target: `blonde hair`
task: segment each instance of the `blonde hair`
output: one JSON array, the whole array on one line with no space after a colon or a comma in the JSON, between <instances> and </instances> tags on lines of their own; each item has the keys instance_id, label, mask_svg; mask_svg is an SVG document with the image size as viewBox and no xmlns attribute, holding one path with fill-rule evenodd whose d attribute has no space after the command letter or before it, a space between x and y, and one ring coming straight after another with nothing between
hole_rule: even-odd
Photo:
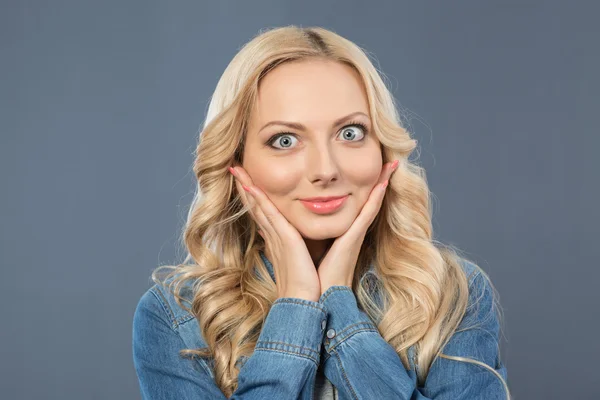
<instances>
[{"instance_id":1,"label":"blonde hair","mask_svg":"<svg viewBox=\"0 0 600 400\"><path fill-rule=\"evenodd\" d=\"M199 138L193 170L197 179L197 188L181 237L189 253L181 265L160 267L151 274L154 282L167 286L182 307L196 316L207 348L181 350L181 356L213 357L214 363L214 380L228 398L237 389L238 359L252 354L267 314L277 295L276 285L270 277L259 252L265 250L264 241L257 233L257 226L243 205L228 167L235 162L241 164L248 118L256 98L260 79L273 68L285 62L315 58L333 60L353 66L365 83L374 134L380 140L384 162L397 159L401 162L389 181L389 188L378 216L370 227L360 252L352 288L362 309L375 321L383 338L393 346L407 369L409 365L407 350L415 344L418 383L422 385L436 356L479 365L491 371L501 380L509 399L508 385L495 370L480 361L442 354L441 350L455 332L465 313L469 294L469 279L461 266L458 251L450 246L444 246L433 239L431 200L424 170L407 159L417 144L402 125L393 97L365 51L352 42L331 31L318 27L306 28L288 26L264 30L240 49L221 76L211 100L204 125ZM382 308L372 297L373 280L360 280L373 262L379 278L375 283L384 299ZM193 282L193 297L189 308L182 304L181 290L185 282ZM165 267L171 272L161 279L159 273ZM492 285L483 270L476 266L477 270ZM497 292L493 289L494 303L498 303ZM259 275L253 273L256 265Z\"/></svg>"}]
</instances>

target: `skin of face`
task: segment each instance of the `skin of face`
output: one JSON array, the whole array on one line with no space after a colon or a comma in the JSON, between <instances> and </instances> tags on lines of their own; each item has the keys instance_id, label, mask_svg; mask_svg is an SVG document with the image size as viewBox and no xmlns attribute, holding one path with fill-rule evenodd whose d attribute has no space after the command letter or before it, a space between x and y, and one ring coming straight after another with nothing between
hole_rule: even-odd
<instances>
[{"instance_id":1,"label":"skin of face","mask_svg":"<svg viewBox=\"0 0 600 400\"><path fill-rule=\"evenodd\" d=\"M378 179L382 170L382 155L379 141L372 131L367 96L361 77L352 67L336 61L311 59L283 63L272 70L259 82L258 97L251 114L246 135L242 166L250 176L254 184L264 191L271 201L291 225L295 227L304 239L313 261L319 260L335 238L346 232L361 211ZM332 214L320 215L309 211L298 199L310 197L345 195L349 195L341 209ZM302 124L306 129L299 129L279 124L263 127L271 121L282 121ZM344 117L361 111L366 115L356 114L334 127L334 122ZM366 125L367 131L353 124L357 122ZM286 134L272 140L274 135L282 132Z\"/></svg>"}]
</instances>

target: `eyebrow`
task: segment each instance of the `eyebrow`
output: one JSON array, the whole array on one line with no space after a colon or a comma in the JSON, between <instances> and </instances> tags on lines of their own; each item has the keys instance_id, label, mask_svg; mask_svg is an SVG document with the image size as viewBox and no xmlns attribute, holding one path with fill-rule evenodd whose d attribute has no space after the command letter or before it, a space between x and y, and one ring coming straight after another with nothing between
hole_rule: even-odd
<instances>
[{"instance_id":1,"label":"eyebrow","mask_svg":"<svg viewBox=\"0 0 600 400\"><path fill-rule=\"evenodd\" d=\"M271 121L264 125L258 132L259 133L266 128L275 125L279 125L286 126L290 128L302 131L306 131L307 129L303 124L294 122L280 121ZM365 116L368 120L368 115L362 112L358 111L347 115L338 119L333 123L332 127L335 127L350 119L354 117L361 116Z\"/></svg>"}]
</instances>

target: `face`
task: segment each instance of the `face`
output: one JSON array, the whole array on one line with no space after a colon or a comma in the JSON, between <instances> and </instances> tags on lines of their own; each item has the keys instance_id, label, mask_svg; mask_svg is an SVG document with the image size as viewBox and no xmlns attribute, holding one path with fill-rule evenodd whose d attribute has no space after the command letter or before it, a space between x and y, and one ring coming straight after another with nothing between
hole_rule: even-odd
<instances>
[{"instance_id":1,"label":"face","mask_svg":"<svg viewBox=\"0 0 600 400\"><path fill-rule=\"evenodd\" d=\"M352 67L333 61L311 60L284 63L269 72L260 82L257 101L252 111L247 133L242 165L257 186L264 191L275 206L305 239L316 240L335 238L342 235L352 224L367 200L382 170L382 156L379 142L372 132L366 93L359 74ZM341 208L327 214L319 214L308 209L299 199L314 197L348 195Z\"/></svg>"}]
</instances>

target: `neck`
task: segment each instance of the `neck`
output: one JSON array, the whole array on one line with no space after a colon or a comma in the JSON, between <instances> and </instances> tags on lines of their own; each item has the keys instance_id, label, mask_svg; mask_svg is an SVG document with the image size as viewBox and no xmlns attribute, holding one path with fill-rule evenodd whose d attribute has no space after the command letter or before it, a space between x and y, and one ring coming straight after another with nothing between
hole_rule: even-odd
<instances>
[{"instance_id":1,"label":"neck","mask_svg":"<svg viewBox=\"0 0 600 400\"><path fill-rule=\"evenodd\" d=\"M322 259L325 255L327 251L332 244L334 239L315 240L309 239L304 239L308 250L314 263L317 270Z\"/></svg>"}]
</instances>

